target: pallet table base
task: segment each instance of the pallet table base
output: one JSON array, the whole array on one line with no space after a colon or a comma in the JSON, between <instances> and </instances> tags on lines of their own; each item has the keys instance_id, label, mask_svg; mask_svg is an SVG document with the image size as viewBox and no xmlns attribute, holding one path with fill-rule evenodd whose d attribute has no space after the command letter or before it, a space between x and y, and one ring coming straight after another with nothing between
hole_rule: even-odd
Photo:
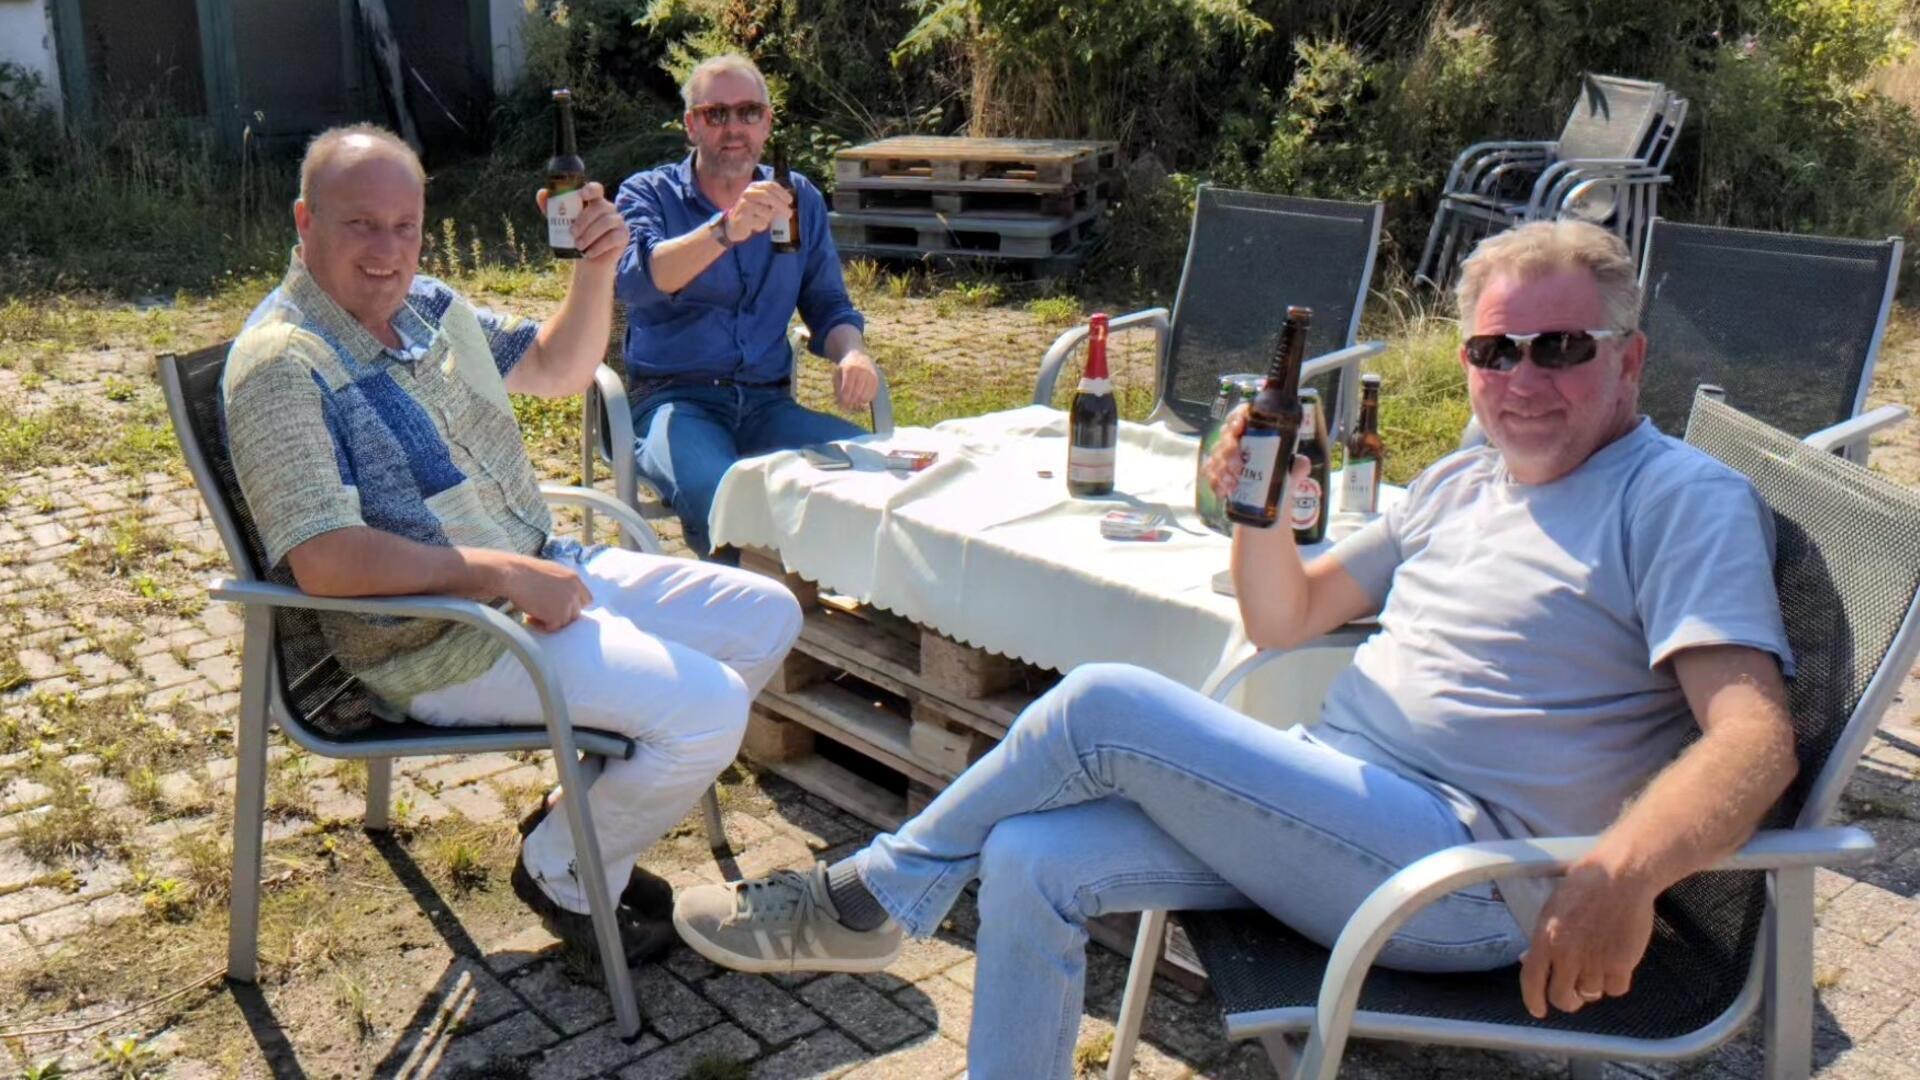
<instances>
[{"instance_id":1,"label":"pallet table base","mask_svg":"<svg viewBox=\"0 0 1920 1080\"><path fill-rule=\"evenodd\" d=\"M1023 708L1058 679L1059 675L968 645L893 615L826 594L785 570L776 553L743 548L741 566L788 582L807 610L799 641L753 706L742 750L758 765L879 828L891 830L926 807L950 781L991 750ZM1092 939L1123 955L1131 955L1136 916L1105 916L1088 924ZM1160 972L1190 988L1202 984L1205 977L1182 936L1174 934Z\"/></svg>"}]
</instances>

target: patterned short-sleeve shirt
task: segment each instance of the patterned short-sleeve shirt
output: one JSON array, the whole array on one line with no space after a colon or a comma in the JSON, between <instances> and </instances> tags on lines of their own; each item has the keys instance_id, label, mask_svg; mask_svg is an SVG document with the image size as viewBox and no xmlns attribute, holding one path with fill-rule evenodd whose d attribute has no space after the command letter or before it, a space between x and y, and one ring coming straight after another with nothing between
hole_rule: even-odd
<instances>
[{"instance_id":1,"label":"patterned short-sleeve shirt","mask_svg":"<svg viewBox=\"0 0 1920 1080\"><path fill-rule=\"evenodd\" d=\"M390 350L334 302L308 274L296 251L282 284L253 311L230 353L222 386L229 452L271 566L279 567L293 548L324 532L364 525L431 545L482 547L533 554L541 551L552 528L503 380L532 347L538 324L474 309L439 280L417 274L393 325L407 347ZM322 626L340 662L375 693L402 706L414 695L479 676L499 657L503 647L476 629L442 621L328 614Z\"/></svg>"}]
</instances>

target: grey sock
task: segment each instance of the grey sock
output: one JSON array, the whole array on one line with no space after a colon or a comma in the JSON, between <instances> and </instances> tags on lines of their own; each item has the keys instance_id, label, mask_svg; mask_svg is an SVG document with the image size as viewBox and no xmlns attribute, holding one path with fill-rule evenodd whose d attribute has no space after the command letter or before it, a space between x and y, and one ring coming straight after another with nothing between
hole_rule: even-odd
<instances>
[{"instance_id":1,"label":"grey sock","mask_svg":"<svg viewBox=\"0 0 1920 1080\"><path fill-rule=\"evenodd\" d=\"M847 928L857 931L877 930L890 916L860 879L853 859L847 858L829 866L826 871L827 891L841 922Z\"/></svg>"}]
</instances>

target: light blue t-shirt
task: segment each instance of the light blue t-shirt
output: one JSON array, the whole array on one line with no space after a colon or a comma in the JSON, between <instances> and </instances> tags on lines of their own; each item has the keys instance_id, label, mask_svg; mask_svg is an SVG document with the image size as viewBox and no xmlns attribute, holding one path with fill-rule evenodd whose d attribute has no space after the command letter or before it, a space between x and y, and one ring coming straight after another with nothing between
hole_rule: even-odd
<instances>
[{"instance_id":1,"label":"light blue t-shirt","mask_svg":"<svg viewBox=\"0 0 1920 1080\"><path fill-rule=\"evenodd\" d=\"M1404 501L1330 553L1380 604L1380 627L1329 690L1316 736L1353 755L1432 782L1454 801L1476 838L1590 835L1607 829L1634 795L1675 756L1696 725L1667 659L1689 647L1735 643L1774 654L1790 676L1792 660L1772 576L1773 515L1744 476L1643 421L1562 479L1534 486L1512 480L1496 447L1485 446L1447 456L1415 479ZM1538 889L1531 901L1507 891L1518 915L1537 909Z\"/></svg>"}]
</instances>

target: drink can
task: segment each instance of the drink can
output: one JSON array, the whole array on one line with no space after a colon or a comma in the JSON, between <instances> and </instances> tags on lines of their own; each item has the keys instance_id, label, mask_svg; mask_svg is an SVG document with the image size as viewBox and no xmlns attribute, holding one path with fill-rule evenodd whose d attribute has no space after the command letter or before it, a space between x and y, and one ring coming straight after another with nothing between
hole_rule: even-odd
<instances>
[{"instance_id":1,"label":"drink can","mask_svg":"<svg viewBox=\"0 0 1920 1080\"><path fill-rule=\"evenodd\" d=\"M1222 375L1210 412L1207 425L1202 434L1196 468L1196 510L1205 523L1219 533L1227 534L1230 530L1223 502L1216 496L1207 480L1205 466L1218 440L1226 417L1237 407L1254 399L1265 379L1256 373Z\"/></svg>"},{"instance_id":2,"label":"drink can","mask_svg":"<svg viewBox=\"0 0 1920 1080\"><path fill-rule=\"evenodd\" d=\"M914 471L920 471L932 465L937 459L937 451L892 450L887 453L885 460L887 469Z\"/></svg>"}]
</instances>

